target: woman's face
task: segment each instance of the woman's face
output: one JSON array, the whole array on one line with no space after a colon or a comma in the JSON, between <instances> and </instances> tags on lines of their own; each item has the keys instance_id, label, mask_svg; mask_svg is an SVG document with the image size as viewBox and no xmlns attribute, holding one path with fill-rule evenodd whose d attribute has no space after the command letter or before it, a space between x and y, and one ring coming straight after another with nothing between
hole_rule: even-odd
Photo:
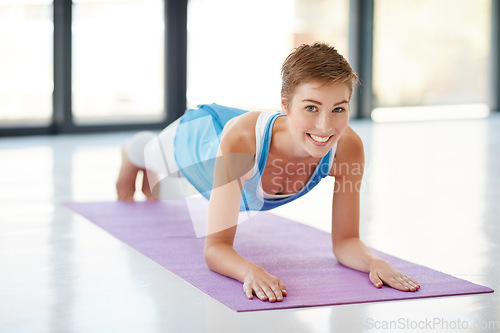
<instances>
[{"instance_id":1,"label":"woman's face","mask_svg":"<svg viewBox=\"0 0 500 333\"><path fill-rule=\"evenodd\" d=\"M295 154L299 155L303 157L312 156L318 158L324 157L342 135L348 126L349 114L349 107L350 91L347 85L341 83L328 85L316 82L300 84L296 89L291 101L287 106L286 100L282 97L282 111L288 116L289 126L289 130L296 149Z\"/></svg>"}]
</instances>

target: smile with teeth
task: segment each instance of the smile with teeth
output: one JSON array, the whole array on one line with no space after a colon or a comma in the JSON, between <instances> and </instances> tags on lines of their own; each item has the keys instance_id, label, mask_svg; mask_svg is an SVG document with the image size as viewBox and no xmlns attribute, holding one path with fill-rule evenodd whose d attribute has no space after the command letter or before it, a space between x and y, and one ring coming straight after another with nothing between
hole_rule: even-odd
<instances>
[{"instance_id":1,"label":"smile with teeth","mask_svg":"<svg viewBox=\"0 0 500 333\"><path fill-rule=\"evenodd\" d=\"M327 142L330 138L332 136L324 136L326 137L319 136L312 134L309 133L309 137L310 137L315 141L319 143L323 143Z\"/></svg>"}]
</instances>

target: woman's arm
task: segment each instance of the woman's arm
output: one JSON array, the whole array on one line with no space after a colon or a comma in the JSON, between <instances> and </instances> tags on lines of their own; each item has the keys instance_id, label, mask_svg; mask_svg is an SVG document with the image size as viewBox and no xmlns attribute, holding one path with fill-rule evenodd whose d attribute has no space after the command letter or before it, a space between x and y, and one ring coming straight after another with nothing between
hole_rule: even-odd
<instances>
[{"instance_id":1,"label":"woman's arm","mask_svg":"<svg viewBox=\"0 0 500 333\"><path fill-rule=\"evenodd\" d=\"M332 242L334 254L340 263L351 268L368 273L371 281L379 289L384 283L396 289L404 291L415 291L419 289L418 283L409 277L395 269L388 263L377 256L360 240L359 233L360 191L364 166L364 153L362 141L352 129L348 128L339 142L335 161L330 174L335 177L335 185L332 206Z\"/></svg>"},{"instance_id":2,"label":"woman's arm","mask_svg":"<svg viewBox=\"0 0 500 333\"><path fill-rule=\"evenodd\" d=\"M253 159L255 152L255 137L253 133L253 152L252 148L252 134L255 123L251 126L245 126L245 121L252 123L251 119L244 119L235 123L233 127L225 133L221 142L218 155L223 157L216 160L214 176L214 184L209 203L207 233L204 252L207 265L211 270L242 282L244 291L248 298L253 298L254 292L260 300L281 301L286 294L285 287L278 278L269 274L261 267L245 259L234 250L233 244L237 226L243 182L251 175L251 170L246 170L247 162L242 160ZM252 128L252 132L246 131L247 127Z\"/></svg>"},{"instance_id":3,"label":"woman's arm","mask_svg":"<svg viewBox=\"0 0 500 333\"><path fill-rule=\"evenodd\" d=\"M230 183L213 190L210 200L209 206L208 221L209 228L205 244L205 257L208 267L212 270L218 273L232 278L242 282L244 291L248 298L251 299L254 292L260 300L269 300L270 302L281 301L286 294L285 287L278 278L269 274L262 268L239 255L233 247L233 243L237 224L241 192L237 180Z\"/></svg>"}]
</instances>

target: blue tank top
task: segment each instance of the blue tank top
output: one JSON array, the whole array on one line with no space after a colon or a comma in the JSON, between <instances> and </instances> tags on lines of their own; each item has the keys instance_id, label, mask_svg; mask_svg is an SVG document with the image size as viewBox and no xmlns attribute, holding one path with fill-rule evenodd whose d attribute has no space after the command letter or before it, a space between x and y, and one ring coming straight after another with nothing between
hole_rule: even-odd
<instances>
[{"instance_id":1,"label":"blue tank top","mask_svg":"<svg viewBox=\"0 0 500 333\"><path fill-rule=\"evenodd\" d=\"M209 105L199 105L197 109L187 110L181 119L174 141L174 155L179 168L187 179L205 198L209 199L212 187L215 161L220 141L220 135L225 124L231 119L248 111L226 107L215 104ZM300 191L290 196L276 199L264 199L262 190L261 180L266 164L270 147L273 125L277 118L283 114L279 112L263 113L258 117L266 117L262 130L255 133L261 133L257 147L254 167L251 177L243 184L242 196L240 207L240 211L250 210L259 211L272 209L297 199L310 191L325 177L329 174L334 153L333 148L321 159L309 180Z\"/></svg>"}]
</instances>

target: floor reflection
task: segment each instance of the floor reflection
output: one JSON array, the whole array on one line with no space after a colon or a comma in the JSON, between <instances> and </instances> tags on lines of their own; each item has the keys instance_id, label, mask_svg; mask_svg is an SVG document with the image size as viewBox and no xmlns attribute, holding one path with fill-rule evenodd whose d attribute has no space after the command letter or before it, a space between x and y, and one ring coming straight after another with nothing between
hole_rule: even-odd
<instances>
[{"instance_id":1,"label":"floor reflection","mask_svg":"<svg viewBox=\"0 0 500 333\"><path fill-rule=\"evenodd\" d=\"M484 253L486 243L482 228L486 203L484 199L487 180L487 123L481 120L406 124L375 124L373 130L373 149L368 181L370 192L371 221L369 227L371 234L377 233L376 243L380 244L387 251L453 273L481 272L484 268L485 261L476 259ZM435 255L431 257L422 249L423 245L435 247Z\"/></svg>"}]
</instances>

